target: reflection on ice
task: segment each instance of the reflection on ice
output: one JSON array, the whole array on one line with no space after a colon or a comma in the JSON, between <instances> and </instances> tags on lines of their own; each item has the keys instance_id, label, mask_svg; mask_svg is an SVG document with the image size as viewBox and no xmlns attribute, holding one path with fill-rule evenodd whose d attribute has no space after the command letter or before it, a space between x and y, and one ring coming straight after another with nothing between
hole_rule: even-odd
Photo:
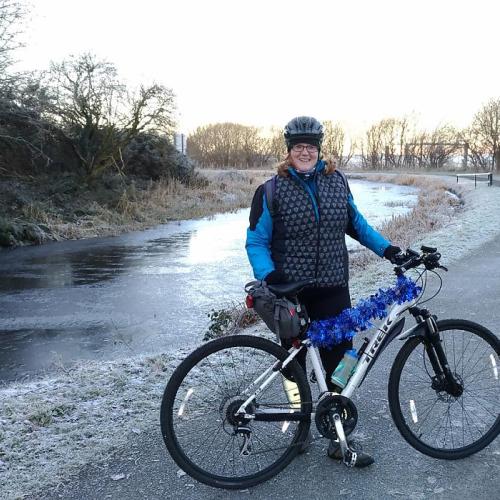
<instances>
[{"instance_id":1,"label":"reflection on ice","mask_svg":"<svg viewBox=\"0 0 500 500\"><path fill-rule=\"evenodd\" d=\"M190 239L187 254L185 261L189 264L199 264L219 261L223 261L228 257L236 252L240 253L246 234L246 227L240 218L232 220L226 221L226 223L211 227L204 227L199 229L193 233Z\"/></svg>"}]
</instances>

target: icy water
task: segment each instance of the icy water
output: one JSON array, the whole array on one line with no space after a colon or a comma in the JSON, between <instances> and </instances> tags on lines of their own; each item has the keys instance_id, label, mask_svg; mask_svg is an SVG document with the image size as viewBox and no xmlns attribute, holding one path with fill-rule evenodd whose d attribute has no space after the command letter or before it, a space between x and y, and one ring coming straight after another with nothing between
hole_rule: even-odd
<instances>
[{"instance_id":1,"label":"icy water","mask_svg":"<svg viewBox=\"0 0 500 500\"><path fill-rule=\"evenodd\" d=\"M149 230L116 237L64 242L0 252L0 381L6 381L51 370L56 366L82 360L106 360L138 354L160 352L199 341L206 330L210 310L243 298L243 285L253 277L243 248L248 220L248 208L231 214L224 214L201 220L172 223ZM350 184L358 208L372 225L376 226L392 215L404 213L416 203L417 191L413 188L351 180ZM348 238L348 246L353 252L358 244Z\"/></svg>"}]
</instances>

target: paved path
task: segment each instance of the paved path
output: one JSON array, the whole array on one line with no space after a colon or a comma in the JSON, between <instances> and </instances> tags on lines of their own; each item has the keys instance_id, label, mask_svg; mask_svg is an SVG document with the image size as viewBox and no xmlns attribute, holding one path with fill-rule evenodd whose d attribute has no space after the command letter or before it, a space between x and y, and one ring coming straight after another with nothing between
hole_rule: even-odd
<instances>
[{"instance_id":1,"label":"paved path","mask_svg":"<svg viewBox=\"0 0 500 500\"><path fill-rule=\"evenodd\" d=\"M386 392L389 369L398 346L392 344L382 356L365 383L365 398L361 401L354 398L361 416L356 432L367 450L372 451L377 462L366 470L349 470L325 457L326 440L314 442L310 452L297 458L280 475L264 484L243 492L230 492L211 488L198 483L187 476L177 477L178 468L165 452L159 430L149 435L141 435L125 450L119 450L109 463L84 469L78 478L68 485L46 493L43 498L84 499L109 499L132 500L181 498L186 499L231 499L235 498L274 499L301 499L305 498L322 499L337 497L372 499L401 498L490 499L497 498L500 487L500 438L481 452L464 460L454 461L438 461L420 454L411 448L400 436L389 415ZM433 301L431 309L441 317L472 319L482 323L500 336L500 236L474 254L450 267L442 293ZM113 480L111 476L123 473L125 479Z\"/></svg>"}]
</instances>

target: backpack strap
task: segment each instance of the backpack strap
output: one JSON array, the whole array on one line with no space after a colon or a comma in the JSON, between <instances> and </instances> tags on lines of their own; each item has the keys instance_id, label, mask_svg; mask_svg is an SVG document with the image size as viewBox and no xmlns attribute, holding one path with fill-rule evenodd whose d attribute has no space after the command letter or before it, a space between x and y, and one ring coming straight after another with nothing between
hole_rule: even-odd
<instances>
[{"instance_id":1,"label":"backpack strap","mask_svg":"<svg viewBox=\"0 0 500 500\"><path fill-rule=\"evenodd\" d=\"M346 189L349 194L351 192L348 184L346 175L341 171L340 170L336 170L336 172L340 175Z\"/></svg>"},{"instance_id":2,"label":"backpack strap","mask_svg":"<svg viewBox=\"0 0 500 500\"><path fill-rule=\"evenodd\" d=\"M276 208L274 205L274 197L276 190L276 182L277 176L275 175L264 183L264 187L267 206L271 216L273 218L276 212Z\"/></svg>"}]
</instances>

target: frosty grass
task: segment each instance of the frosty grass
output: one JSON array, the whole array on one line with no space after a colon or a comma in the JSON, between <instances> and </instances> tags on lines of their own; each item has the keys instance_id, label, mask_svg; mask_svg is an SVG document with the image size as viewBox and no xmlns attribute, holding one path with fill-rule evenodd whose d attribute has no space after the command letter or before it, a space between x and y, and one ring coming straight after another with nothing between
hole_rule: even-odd
<instances>
[{"instance_id":1,"label":"frosty grass","mask_svg":"<svg viewBox=\"0 0 500 500\"><path fill-rule=\"evenodd\" d=\"M125 446L133 435L158 428L159 407L163 390L172 371L191 349L185 348L178 351L107 362L85 362L42 379L12 383L0 388L0 488L2 498L20 498L65 481L87 464L109 458L113 452ZM426 235L411 246L417 250L421 244L438 247L443 256L443 262L450 263L475 250L500 232L500 193L498 188L482 186L475 190L469 186L460 188L466 206L441 229ZM365 297L381 286L391 285L393 281L391 267L374 262L351 279L352 297Z\"/></svg>"}]
</instances>

